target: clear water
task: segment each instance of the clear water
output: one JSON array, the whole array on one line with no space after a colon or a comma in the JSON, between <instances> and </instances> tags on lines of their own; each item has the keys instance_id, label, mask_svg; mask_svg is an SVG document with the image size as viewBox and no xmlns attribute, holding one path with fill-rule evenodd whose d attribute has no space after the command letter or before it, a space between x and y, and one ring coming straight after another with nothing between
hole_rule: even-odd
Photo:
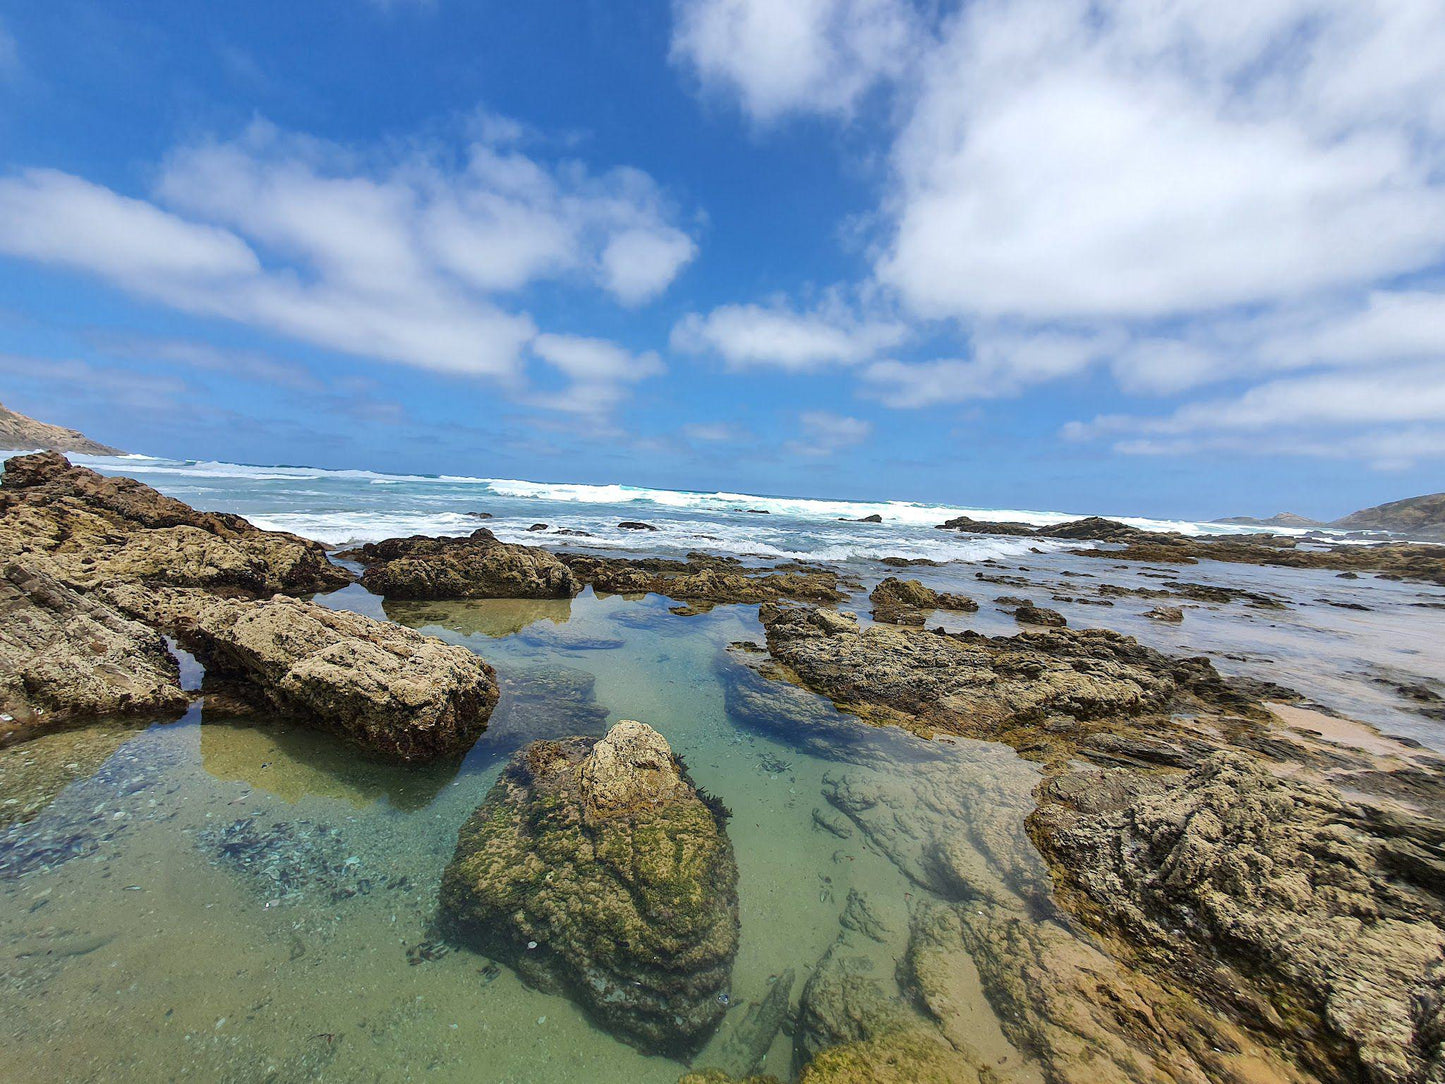
<instances>
[{"instance_id":1,"label":"clear water","mask_svg":"<svg viewBox=\"0 0 1445 1084\"><path fill-rule=\"evenodd\" d=\"M205 716L199 707L179 723L137 730L91 729L50 736L4 753L0 792L16 798L0 843L0 1079L257 1080L676 1081L682 1064L640 1054L593 1027L567 999L538 994L468 950L410 963L407 952L426 941L438 883L461 824L489 789L510 752L533 737L599 730L620 717L648 720L685 758L696 780L728 804L739 867L742 932L729 1013L740 1013L788 966L801 978L840 933L839 916L850 889L861 891L892 931L883 944L860 939L886 978L905 948L908 908L927 892L858 835L843 840L813 825L827 776L879 781L913 803L915 781L935 806L959 812L985 799L994 824L1002 812L1019 849L1035 771L998 745L923 743L901 732L866 729L807 694L739 703L738 691L767 688L727 653L729 642L761 638L753 609L729 606L692 619L670 615L664 599L595 598L590 592L568 604L452 603L387 606L389 615L476 650L499 668L508 685L490 728L462 763L409 770L370 762L322 734ZM977 1046L1019 1064L980 993L970 990ZM791 1040L782 1035L769 1055L767 1070L788 1077ZM46 804L44 763L76 777ZM376 612L380 601L352 587L330 601ZM938 816L918 803L919 832L939 831Z\"/></svg>"}]
</instances>

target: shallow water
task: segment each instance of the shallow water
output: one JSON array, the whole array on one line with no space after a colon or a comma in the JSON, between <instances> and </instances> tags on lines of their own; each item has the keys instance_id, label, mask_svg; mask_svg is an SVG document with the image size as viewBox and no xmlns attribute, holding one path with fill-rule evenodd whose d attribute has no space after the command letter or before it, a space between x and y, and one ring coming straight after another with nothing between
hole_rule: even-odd
<instances>
[{"instance_id":1,"label":"shallow water","mask_svg":"<svg viewBox=\"0 0 1445 1084\"><path fill-rule=\"evenodd\" d=\"M215 718L196 707L179 723L128 730L94 728L45 737L0 757L0 838L0 1078L8 1080L256 1080L675 1081L684 1065L639 1053L595 1028L570 1001L526 989L511 972L466 949L446 951L429 937L437 886L461 826L515 748L536 737L599 732L621 717L649 721L684 756L695 780L733 809L729 829L740 867L741 935L727 1021L694 1065L715 1061L734 1022L786 967L798 972L795 999L811 967L840 934L839 918L851 890L862 894L886 927L877 940L852 934L852 951L874 958L876 973L889 982L906 945L909 910L928 897L918 858L942 834L1024 879L1043 878L1021 827L1036 773L1002 746L920 741L900 731L867 729L805 692L763 681L727 650L733 641L762 639L752 607L725 607L688 619L670 615L665 598L597 598L590 591L569 603L429 603L385 606L386 615L473 649L497 666L505 692L490 727L464 761L414 770L373 763L328 737L276 723ZM822 792L841 786L886 791L901 843L886 854L857 831L843 839L815 823L814 810L839 823ZM958 977L968 1038L987 1058L1021 1065L972 977ZM785 1079L790 1073L791 1039L780 1034L764 1067ZM353 586L329 603L381 614L381 601Z\"/></svg>"}]
</instances>

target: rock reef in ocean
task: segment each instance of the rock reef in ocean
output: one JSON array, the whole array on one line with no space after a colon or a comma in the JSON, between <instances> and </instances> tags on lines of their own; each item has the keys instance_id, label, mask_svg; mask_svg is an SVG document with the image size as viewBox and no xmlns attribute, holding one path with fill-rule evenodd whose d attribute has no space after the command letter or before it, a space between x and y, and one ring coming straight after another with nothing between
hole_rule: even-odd
<instances>
[{"instance_id":1,"label":"rock reef in ocean","mask_svg":"<svg viewBox=\"0 0 1445 1084\"><path fill-rule=\"evenodd\" d=\"M190 701L181 688L178 664L159 633L125 616L103 602L74 591L39 569L15 561L0 567L0 745L14 737L32 734L86 716L117 715L179 715Z\"/></svg>"},{"instance_id":2,"label":"rock reef in ocean","mask_svg":"<svg viewBox=\"0 0 1445 1084\"><path fill-rule=\"evenodd\" d=\"M663 738L643 722L623 721L602 737L535 742L520 752L460 832L455 855L442 880L439 918L454 937L512 965L527 982L545 991L569 994L605 1029L646 1051L686 1056L701 1046L723 1015L739 933L736 861L723 825L725 813L696 790Z\"/></svg>"},{"instance_id":3,"label":"rock reef in ocean","mask_svg":"<svg viewBox=\"0 0 1445 1084\"><path fill-rule=\"evenodd\" d=\"M561 554L561 558L581 581L592 585L596 591L618 594L654 593L693 604L689 612L703 611L708 603L759 603L784 599L832 603L847 597L840 590L837 571L819 566L791 564L767 568L752 568L733 558L692 553L687 560L608 558L587 554Z\"/></svg>"},{"instance_id":4,"label":"rock reef in ocean","mask_svg":"<svg viewBox=\"0 0 1445 1084\"><path fill-rule=\"evenodd\" d=\"M409 600L479 599L493 598L522 599L572 598L584 585L547 549L503 543L489 530L481 527L466 537L433 537L420 535L371 543L341 555L367 565L361 580L365 588L386 598Z\"/></svg>"}]
</instances>

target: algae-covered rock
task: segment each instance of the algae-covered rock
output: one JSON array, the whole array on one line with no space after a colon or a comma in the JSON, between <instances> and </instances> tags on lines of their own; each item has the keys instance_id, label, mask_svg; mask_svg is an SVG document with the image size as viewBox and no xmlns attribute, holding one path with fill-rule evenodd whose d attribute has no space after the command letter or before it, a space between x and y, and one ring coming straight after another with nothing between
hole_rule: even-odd
<instances>
[{"instance_id":1,"label":"algae-covered rock","mask_svg":"<svg viewBox=\"0 0 1445 1084\"><path fill-rule=\"evenodd\" d=\"M567 993L609 1031L646 1051L687 1056L698 1048L722 1018L738 939L737 867L720 808L698 792L662 737L644 723L624 720L604 737L535 742L519 753L460 832L455 855L444 876L440 896L441 921L459 939L512 965L525 980L546 992Z\"/></svg>"},{"instance_id":2,"label":"algae-covered rock","mask_svg":"<svg viewBox=\"0 0 1445 1084\"><path fill-rule=\"evenodd\" d=\"M921 626L928 612L938 609L972 612L979 608L975 601L963 595L936 592L915 579L903 580L890 576L879 583L869 595L875 620L893 624Z\"/></svg>"},{"instance_id":3,"label":"algae-covered rock","mask_svg":"<svg viewBox=\"0 0 1445 1084\"><path fill-rule=\"evenodd\" d=\"M35 567L11 561L0 570L0 743L80 717L121 714L163 714L184 712L189 700L180 687L179 669L162 636L98 600L78 593Z\"/></svg>"},{"instance_id":4,"label":"algae-covered rock","mask_svg":"<svg viewBox=\"0 0 1445 1084\"><path fill-rule=\"evenodd\" d=\"M820 1052L804 1070L798 1084L991 1084L999 1078L967 1055L950 1047L938 1037L922 1029L909 1029L886 1034L874 1039L838 1045Z\"/></svg>"}]
</instances>

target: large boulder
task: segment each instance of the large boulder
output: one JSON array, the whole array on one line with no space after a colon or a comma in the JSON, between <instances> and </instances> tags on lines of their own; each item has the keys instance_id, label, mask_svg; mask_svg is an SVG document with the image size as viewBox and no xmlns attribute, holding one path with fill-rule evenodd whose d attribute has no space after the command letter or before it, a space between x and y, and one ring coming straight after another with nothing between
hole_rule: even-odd
<instances>
[{"instance_id":1,"label":"large boulder","mask_svg":"<svg viewBox=\"0 0 1445 1084\"><path fill-rule=\"evenodd\" d=\"M98 600L84 596L36 568L12 560L0 570L0 742L81 716L131 714L162 714L185 711L189 699L181 690L178 665L162 636Z\"/></svg>"},{"instance_id":2,"label":"large boulder","mask_svg":"<svg viewBox=\"0 0 1445 1084\"><path fill-rule=\"evenodd\" d=\"M499 694L494 670L472 652L401 626L283 596L261 601L216 598L200 592L164 591L123 585L110 588L107 597L153 624L170 628L206 667L207 689L220 685L267 708L340 735L369 750L404 761L422 761L465 752L485 728Z\"/></svg>"},{"instance_id":3,"label":"large boulder","mask_svg":"<svg viewBox=\"0 0 1445 1084\"><path fill-rule=\"evenodd\" d=\"M366 589L390 599L423 600L498 598L509 599L571 598L579 593L583 584L549 550L500 542L487 528L480 528L467 537L412 536L368 544L346 554L368 565L361 580Z\"/></svg>"},{"instance_id":4,"label":"large boulder","mask_svg":"<svg viewBox=\"0 0 1445 1084\"><path fill-rule=\"evenodd\" d=\"M902 580L896 577L888 577L881 581L869 594L874 619L885 623L918 626L924 623L927 613L937 609L972 612L979 608L975 601L963 595L937 592L915 579Z\"/></svg>"},{"instance_id":5,"label":"large boulder","mask_svg":"<svg viewBox=\"0 0 1445 1084\"><path fill-rule=\"evenodd\" d=\"M72 464L59 453L47 452L9 458L0 481L0 547L71 586L86 589L106 580L156 583L262 596L278 592L298 594L336 589L352 581L349 573L330 563L322 545L290 534L261 530L238 515L200 512L133 479L107 476Z\"/></svg>"},{"instance_id":6,"label":"large boulder","mask_svg":"<svg viewBox=\"0 0 1445 1084\"><path fill-rule=\"evenodd\" d=\"M454 858L444 874L440 896L441 920L454 936L512 965L525 980L546 992L567 993L609 1031L646 1051L688 1056L700 1046L723 1016L739 931L736 861L723 825L725 811L697 791L662 736L643 723L624 720L602 737L535 742L519 753L460 832Z\"/></svg>"}]
</instances>

